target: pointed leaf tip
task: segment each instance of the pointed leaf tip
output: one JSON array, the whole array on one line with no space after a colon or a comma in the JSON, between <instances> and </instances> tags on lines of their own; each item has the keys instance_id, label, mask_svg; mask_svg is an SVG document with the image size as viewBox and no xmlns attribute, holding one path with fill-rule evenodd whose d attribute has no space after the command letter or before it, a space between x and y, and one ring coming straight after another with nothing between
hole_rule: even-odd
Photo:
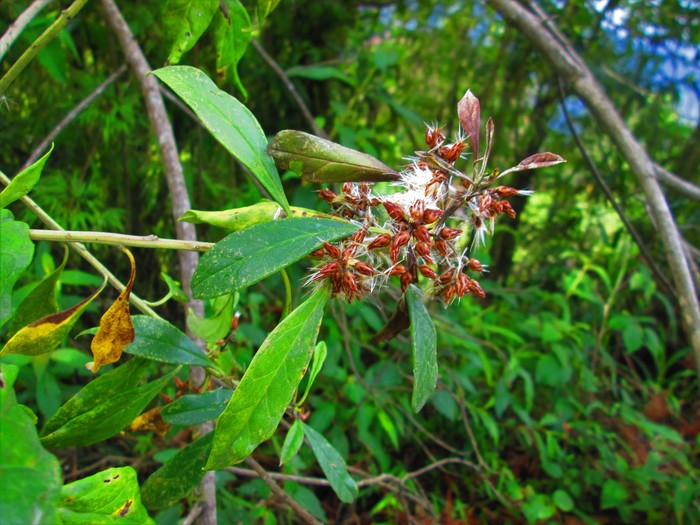
<instances>
[{"instance_id":1,"label":"pointed leaf tip","mask_svg":"<svg viewBox=\"0 0 700 525\"><path fill-rule=\"evenodd\" d=\"M464 96L458 103L458 114L461 125L468 139L474 156L478 157L480 142L480 104L478 98L468 89Z\"/></svg>"}]
</instances>

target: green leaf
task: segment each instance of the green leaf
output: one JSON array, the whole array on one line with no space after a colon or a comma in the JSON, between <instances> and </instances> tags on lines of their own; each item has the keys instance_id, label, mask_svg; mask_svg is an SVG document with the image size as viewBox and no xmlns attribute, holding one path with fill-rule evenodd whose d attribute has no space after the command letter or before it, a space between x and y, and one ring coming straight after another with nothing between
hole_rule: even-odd
<instances>
[{"instance_id":1,"label":"green leaf","mask_svg":"<svg viewBox=\"0 0 700 525\"><path fill-rule=\"evenodd\" d=\"M157 76L185 101L197 115L205 126L219 142L251 172L268 191L273 199L280 204L287 214L291 214L289 204L284 194L282 184L272 159L267 153L267 140L258 122L248 109L237 100L217 87L203 72L193 67L180 66L163 68L153 72Z\"/></svg>"},{"instance_id":2,"label":"green leaf","mask_svg":"<svg viewBox=\"0 0 700 525\"><path fill-rule=\"evenodd\" d=\"M410 285L405 294L409 312L412 352L414 382L411 403L414 411L418 412L433 393L437 384L438 370L436 346L436 330L431 317L422 301L421 292L415 285Z\"/></svg>"},{"instance_id":3,"label":"green leaf","mask_svg":"<svg viewBox=\"0 0 700 525\"><path fill-rule=\"evenodd\" d=\"M164 7L162 22L167 42L173 42L168 59L169 64L178 64L183 54L192 49L210 24L218 6L218 0L167 0Z\"/></svg>"},{"instance_id":4,"label":"green leaf","mask_svg":"<svg viewBox=\"0 0 700 525\"><path fill-rule=\"evenodd\" d=\"M50 352L61 344L87 307L104 288L107 281L105 280L102 286L81 302L70 308L57 313L46 316L22 328L12 336L0 352L0 355L15 354L30 355L34 356Z\"/></svg>"},{"instance_id":5,"label":"green leaf","mask_svg":"<svg viewBox=\"0 0 700 525\"><path fill-rule=\"evenodd\" d=\"M81 524L101 525L105 524L120 523L131 525L155 525L142 504L136 470L129 466L115 468L111 468L64 486L62 490L57 514L64 525Z\"/></svg>"},{"instance_id":6,"label":"green leaf","mask_svg":"<svg viewBox=\"0 0 700 525\"><path fill-rule=\"evenodd\" d=\"M601 500L601 508L604 509L614 508L625 503L627 496L627 491L624 486L615 480L609 479L605 481L602 489Z\"/></svg>"},{"instance_id":7,"label":"green leaf","mask_svg":"<svg viewBox=\"0 0 700 525\"><path fill-rule=\"evenodd\" d=\"M257 0L257 4L258 24L261 25L270 13L276 8L280 1L281 0Z\"/></svg>"},{"instance_id":8,"label":"green leaf","mask_svg":"<svg viewBox=\"0 0 700 525\"><path fill-rule=\"evenodd\" d=\"M347 471L345 462L340 454L322 435L306 424L303 424L304 432L319 463L326 477L340 500L345 503L350 503L358 496L358 488L355 482L350 476Z\"/></svg>"},{"instance_id":9,"label":"green leaf","mask_svg":"<svg viewBox=\"0 0 700 525\"><path fill-rule=\"evenodd\" d=\"M55 290L57 282L63 271L68 259L68 250L66 246L63 261L57 269L40 281L24 299L20 303L10 324L9 334L12 335L25 326L43 317L56 313L59 308L56 298Z\"/></svg>"},{"instance_id":10,"label":"green leaf","mask_svg":"<svg viewBox=\"0 0 700 525\"><path fill-rule=\"evenodd\" d=\"M303 132L292 130L283 130L274 137L268 147L268 151L274 158L278 168L282 170L292 169L292 165L297 163L301 164L301 176L306 180L320 183L365 181L370 182L398 180L397 172L372 156L340 145L335 143Z\"/></svg>"},{"instance_id":11,"label":"green leaf","mask_svg":"<svg viewBox=\"0 0 700 525\"><path fill-rule=\"evenodd\" d=\"M557 507L561 510L565 512L569 512L573 510L575 505L571 497L566 491L560 489L555 491L552 495L552 500Z\"/></svg>"},{"instance_id":12,"label":"green leaf","mask_svg":"<svg viewBox=\"0 0 700 525\"><path fill-rule=\"evenodd\" d=\"M325 341L320 341L314 348L309 376L303 396L296 404L297 406L301 406L306 399L316 378L320 371L327 356L327 347Z\"/></svg>"},{"instance_id":13,"label":"green leaf","mask_svg":"<svg viewBox=\"0 0 700 525\"><path fill-rule=\"evenodd\" d=\"M184 395L165 406L161 411L161 415L166 422L170 424L187 426L194 425L218 418L225 408L233 393L231 390L221 389L198 394Z\"/></svg>"},{"instance_id":14,"label":"green leaf","mask_svg":"<svg viewBox=\"0 0 700 525\"><path fill-rule=\"evenodd\" d=\"M190 300L188 298L177 282L166 274L165 272L161 272L161 276L167 285L168 287L171 298L178 302L186 303Z\"/></svg>"},{"instance_id":15,"label":"green leaf","mask_svg":"<svg viewBox=\"0 0 700 525\"><path fill-rule=\"evenodd\" d=\"M233 314L234 302L237 302L237 298L233 299L235 294L228 294L213 299L212 304L212 313L205 318L201 318L190 308L188 308L187 323L189 329L192 334L208 343L217 341L225 337L231 330L231 322Z\"/></svg>"},{"instance_id":16,"label":"green leaf","mask_svg":"<svg viewBox=\"0 0 700 525\"><path fill-rule=\"evenodd\" d=\"M17 175L12 180L9 185L0 192L0 208L4 208L13 202L27 195L39 180L42 171L45 164L53 150L53 142L50 149L45 155L29 166Z\"/></svg>"},{"instance_id":17,"label":"green leaf","mask_svg":"<svg viewBox=\"0 0 700 525\"><path fill-rule=\"evenodd\" d=\"M358 229L355 225L323 219L304 218L302 219L285 219L256 225L244 230L230 234L203 255L192 279L192 291L196 298L207 299L245 288L290 265L322 245L322 241L329 241L349 236Z\"/></svg>"},{"instance_id":18,"label":"green leaf","mask_svg":"<svg viewBox=\"0 0 700 525\"><path fill-rule=\"evenodd\" d=\"M322 287L284 319L268 336L254 357L250 365L233 394L232 398L217 423L212 451L206 466L208 470L222 468L242 461L261 443L272 436L293 396L311 357L323 314L323 310L328 297L327 287Z\"/></svg>"},{"instance_id":19,"label":"green leaf","mask_svg":"<svg viewBox=\"0 0 700 525\"><path fill-rule=\"evenodd\" d=\"M280 466L291 460L298 452L303 443L304 435L304 430L302 422L300 420L296 419L288 431L284 441L280 455Z\"/></svg>"},{"instance_id":20,"label":"green leaf","mask_svg":"<svg viewBox=\"0 0 700 525\"><path fill-rule=\"evenodd\" d=\"M216 17L214 34L216 51L216 66L217 74L220 79L229 78L245 99L247 99L247 92L240 79L237 68L239 62L244 55L252 37L248 12L239 0L224 0L227 10L226 14L220 9Z\"/></svg>"},{"instance_id":21,"label":"green leaf","mask_svg":"<svg viewBox=\"0 0 700 525\"><path fill-rule=\"evenodd\" d=\"M5 525L23 525L31 523L54 523L54 508L59 495L62 482L61 468L58 459L43 448L40 444L35 425L26 408L16 403L13 386L18 370L15 366L4 364L0 366L0 427L2 443L0 447L0 478L2 482L0 493L0 521Z\"/></svg>"},{"instance_id":22,"label":"green leaf","mask_svg":"<svg viewBox=\"0 0 700 525\"><path fill-rule=\"evenodd\" d=\"M297 66L287 69L286 73L288 77L297 77L323 81L323 80L336 79L355 87L356 83L354 79L333 66L323 65L312 65L310 66ZM423 122L420 120L419 124Z\"/></svg>"},{"instance_id":23,"label":"green leaf","mask_svg":"<svg viewBox=\"0 0 700 525\"><path fill-rule=\"evenodd\" d=\"M218 368L188 336L177 328L164 320L144 315L131 316L135 332L135 341L124 348L124 352L161 362L177 364L201 366L211 368Z\"/></svg>"},{"instance_id":24,"label":"green leaf","mask_svg":"<svg viewBox=\"0 0 700 525\"><path fill-rule=\"evenodd\" d=\"M136 358L104 374L88 384L69 400L49 419L41 433L43 444L48 447L85 446L102 441L118 433L136 418L156 395L160 392L176 373L177 369L152 382L139 385L148 370L150 364L147 360Z\"/></svg>"},{"instance_id":25,"label":"green leaf","mask_svg":"<svg viewBox=\"0 0 700 525\"><path fill-rule=\"evenodd\" d=\"M214 433L210 432L180 450L146 480L141 489L141 493L144 505L150 509L158 509L168 507L189 496L201 481L205 473L204 467L210 450Z\"/></svg>"},{"instance_id":26,"label":"green leaf","mask_svg":"<svg viewBox=\"0 0 700 525\"><path fill-rule=\"evenodd\" d=\"M29 238L29 227L26 223L14 221L12 213L8 210L0 209L0 328L12 314L11 297L12 291L17 280L22 273L30 265L34 252L34 244Z\"/></svg>"},{"instance_id":27,"label":"green leaf","mask_svg":"<svg viewBox=\"0 0 700 525\"><path fill-rule=\"evenodd\" d=\"M178 220L198 224L208 224L233 231L243 230L254 225L275 220L280 213L281 209L277 203L270 201L263 201L250 206L220 211L210 211L188 210ZM297 218L311 217L331 219L348 224L347 219L337 217L310 209L297 207L291 207L292 217Z\"/></svg>"}]
</instances>

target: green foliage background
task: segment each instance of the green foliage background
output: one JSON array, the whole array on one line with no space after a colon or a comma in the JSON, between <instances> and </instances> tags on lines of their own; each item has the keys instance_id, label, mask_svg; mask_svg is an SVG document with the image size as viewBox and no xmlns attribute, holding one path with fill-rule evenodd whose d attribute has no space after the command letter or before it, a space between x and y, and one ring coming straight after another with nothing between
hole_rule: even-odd
<instances>
[{"instance_id":1,"label":"green foliage background","mask_svg":"<svg viewBox=\"0 0 700 525\"><path fill-rule=\"evenodd\" d=\"M556 76L526 39L480 2L284 0L253 33L267 53L286 71L317 123L336 142L371 154L398 169L415 150L423 148L423 122L438 122L457 134L456 102L468 88L480 97L483 117L493 116L497 130L492 166L508 167L536 151L558 152L569 162L556 168L513 174L507 185L535 190L533 198L512 200L519 219L499 222L498 232L478 256L490 269L481 282L489 297L484 301L468 298L448 309L429 305L438 334L439 389L418 415L412 413L410 345L406 333L386 345L370 342L394 309L396 296L350 306L333 302L320 331L329 355L305 405L309 425L335 445L356 478L385 474L404 480L405 490L365 487L353 505L340 505L331 490L286 482L283 487L314 514L337 524L356 514L363 523L391 523L427 519L428 510L406 496L418 494L445 523L595 522L693 523L700 519L698 467L700 408L688 342L682 333L673 295L656 280L590 174L564 122ZM700 22L696 2L580 2L541 2L590 65L634 133L658 164L698 184L700 123L678 113L700 80L697 63ZM162 168L137 81L128 71L61 133L32 197L66 228L175 237ZM13 84L0 111L0 166L15 174L37 144L68 111L125 61L97 3L89 3ZM264 195L220 145L175 104L168 104L194 209L217 210L252 205ZM71 338L60 351L35 358L2 358L21 366L16 384L18 400L36 410L42 423L87 381L85 343ZM269 137L284 128L312 131L288 89L254 47L248 47L234 76L219 85L243 100ZM577 133L664 272L665 258L636 181L614 147L579 103L566 99ZM143 482L183 441L174 431L164 437L132 434L87 447L79 458L61 450L65 482L108 466L135 465ZM227 350L231 366L243 371L282 311L281 279L274 275L239 294L240 327ZM271 498L265 484L223 471L217 474L219 522L293 523L294 515L277 505L257 506L259 498ZM154 69L164 64L171 51L157 3L120 2L124 14ZM168 292L158 273L178 274L176 256L164 251L138 250L136 293L154 300ZM13 298L14 305L61 262L62 251L42 243ZM689 244L700 244L698 204L669 190L667 199ZM68 307L95 280L74 255L61 279L59 303ZM214 35L210 30L181 60L217 78ZM55 18L59 3L53 4L25 31L0 66L1 74ZM283 179L290 204L327 211L314 192L319 188L287 173ZM321 475L308 449L281 469L290 474ZM284 437L280 432L257 453L258 460L274 470ZM93 248L119 276L130 270L112 247ZM303 262L289 270L299 303L307 293L300 285L308 265ZM90 306L84 327L95 326L109 303L101 297ZM25 2L11 1L0 4L0 21L14 20ZM204 225L197 229L201 240L220 241L225 231ZM155 516L158 523L172 523L182 510L179 503ZM166 305L164 317L183 327L180 305ZM17 218L41 227L17 202L10 207ZM443 459L431 471L410 474ZM118 459L106 465L97 461L104 455Z\"/></svg>"}]
</instances>

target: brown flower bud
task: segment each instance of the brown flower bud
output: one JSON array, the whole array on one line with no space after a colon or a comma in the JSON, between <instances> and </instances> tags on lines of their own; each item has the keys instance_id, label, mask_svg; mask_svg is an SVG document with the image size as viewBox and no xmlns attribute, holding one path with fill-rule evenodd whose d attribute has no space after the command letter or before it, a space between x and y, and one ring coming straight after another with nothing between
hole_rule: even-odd
<instances>
[{"instance_id":1,"label":"brown flower bud","mask_svg":"<svg viewBox=\"0 0 700 525\"><path fill-rule=\"evenodd\" d=\"M432 255L430 247L430 243L426 242L417 242L414 248L416 253L422 257L432 262Z\"/></svg>"},{"instance_id":2,"label":"brown flower bud","mask_svg":"<svg viewBox=\"0 0 700 525\"><path fill-rule=\"evenodd\" d=\"M404 216L404 212L402 208L398 204L388 201L383 201L383 205L390 217L395 220L400 221L405 220Z\"/></svg>"},{"instance_id":3,"label":"brown flower bud","mask_svg":"<svg viewBox=\"0 0 700 525\"><path fill-rule=\"evenodd\" d=\"M422 221L425 210L425 202L422 200L417 200L410 208L410 216L413 221Z\"/></svg>"},{"instance_id":4,"label":"brown flower bud","mask_svg":"<svg viewBox=\"0 0 700 525\"><path fill-rule=\"evenodd\" d=\"M397 233L394 237L391 245L390 252L390 256L393 262L397 261L400 249L400 248L408 243L411 237L410 232L404 230Z\"/></svg>"},{"instance_id":5,"label":"brown flower bud","mask_svg":"<svg viewBox=\"0 0 700 525\"><path fill-rule=\"evenodd\" d=\"M441 237L446 240L452 240L460 236L463 230L445 227L440 232L440 237Z\"/></svg>"},{"instance_id":6,"label":"brown flower bud","mask_svg":"<svg viewBox=\"0 0 700 525\"><path fill-rule=\"evenodd\" d=\"M459 141L459 142L440 148L439 155L446 160L451 163L453 163L460 157L461 153L465 146L464 141Z\"/></svg>"},{"instance_id":7,"label":"brown flower bud","mask_svg":"<svg viewBox=\"0 0 700 525\"><path fill-rule=\"evenodd\" d=\"M356 232L351 236L351 240L356 243L361 243L363 242L365 238L367 233L367 229L366 228L362 228Z\"/></svg>"},{"instance_id":8,"label":"brown flower bud","mask_svg":"<svg viewBox=\"0 0 700 525\"><path fill-rule=\"evenodd\" d=\"M459 297L463 297L469 290L469 283L470 279L466 274L460 273L457 277L455 284L456 293Z\"/></svg>"},{"instance_id":9,"label":"brown flower bud","mask_svg":"<svg viewBox=\"0 0 700 525\"><path fill-rule=\"evenodd\" d=\"M470 258L467 262L467 266L469 270L481 272L483 271L483 265L477 260L473 258Z\"/></svg>"},{"instance_id":10,"label":"brown flower bud","mask_svg":"<svg viewBox=\"0 0 700 525\"><path fill-rule=\"evenodd\" d=\"M446 305L448 305L452 302L454 298L456 293L455 286L453 285L446 288L445 289L443 293L444 295L444 301Z\"/></svg>"},{"instance_id":11,"label":"brown flower bud","mask_svg":"<svg viewBox=\"0 0 700 525\"><path fill-rule=\"evenodd\" d=\"M331 258L336 259L340 258L341 256L341 252L339 248L329 243L324 241L323 246L326 252Z\"/></svg>"},{"instance_id":12,"label":"brown flower bud","mask_svg":"<svg viewBox=\"0 0 700 525\"><path fill-rule=\"evenodd\" d=\"M321 258L324 256L325 252L323 247L319 248L320 249L315 250L309 254L310 257L315 258Z\"/></svg>"},{"instance_id":13,"label":"brown flower bud","mask_svg":"<svg viewBox=\"0 0 700 525\"><path fill-rule=\"evenodd\" d=\"M418 267L418 269L422 275L431 279L438 279L438 275L437 274L430 266L426 264L423 264Z\"/></svg>"},{"instance_id":14,"label":"brown flower bud","mask_svg":"<svg viewBox=\"0 0 700 525\"><path fill-rule=\"evenodd\" d=\"M374 275L378 273L376 269L371 265L365 262L361 261L357 261L354 265L355 270L359 273L366 276L370 276Z\"/></svg>"},{"instance_id":15,"label":"brown flower bud","mask_svg":"<svg viewBox=\"0 0 700 525\"><path fill-rule=\"evenodd\" d=\"M437 209L426 209L423 216L423 222L426 224L431 224L438 220L442 216L442 211Z\"/></svg>"},{"instance_id":16,"label":"brown flower bud","mask_svg":"<svg viewBox=\"0 0 700 525\"><path fill-rule=\"evenodd\" d=\"M501 201L502 206L502 210L501 213L505 213L512 218L516 218L516 213L509 202L507 201Z\"/></svg>"},{"instance_id":17,"label":"brown flower bud","mask_svg":"<svg viewBox=\"0 0 700 525\"><path fill-rule=\"evenodd\" d=\"M353 274L347 272L343 274L342 281L342 286L343 290L349 298L358 291L357 283L355 278Z\"/></svg>"},{"instance_id":18,"label":"brown flower bud","mask_svg":"<svg viewBox=\"0 0 700 525\"><path fill-rule=\"evenodd\" d=\"M442 132L442 128L433 128L428 126L426 130L425 140L427 145L432 149L441 144L445 140L445 136Z\"/></svg>"},{"instance_id":19,"label":"brown flower bud","mask_svg":"<svg viewBox=\"0 0 700 525\"><path fill-rule=\"evenodd\" d=\"M326 189L322 189L318 191L318 192L321 199L329 203L333 203L337 198L338 197L336 193L330 190Z\"/></svg>"},{"instance_id":20,"label":"brown flower bud","mask_svg":"<svg viewBox=\"0 0 700 525\"><path fill-rule=\"evenodd\" d=\"M469 282L468 287L470 293L477 296L481 298L485 298L486 297L486 293L485 292L478 282L472 278Z\"/></svg>"},{"instance_id":21,"label":"brown flower bud","mask_svg":"<svg viewBox=\"0 0 700 525\"><path fill-rule=\"evenodd\" d=\"M511 187L503 186L499 186L493 190L495 194L496 194L501 197L506 197L518 194L518 190L515 189Z\"/></svg>"},{"instance_id":22,"label":"brown flower bud","mask_svg":"<svg viewBox=\"0 0 700 525\"><path fill-rule=\"evenodd\" d=\"M372 250L378 248L382 248L388 246L391 242L391 234L385 233L377 236L367 247L368 250Z\"/></svg>"},{"instance_id":23,"label":"brown flower bud","mask_svg":"<svg viewBox=\"0 0 700 525\"><path fill-rule=\"evenodd\" d=\"M431 238L428 230L425 225L419 225L414 229L413 236L420 241L427 243L431 243Z\"/></svg>"},{"instance_id":24,"label":"brown flower bud","mask_svg":"<svg viewBox=\"0 0 700 525\"><path fill-rule=\"evenodd\" d=\"M440 284L445 284L449 283L452 279L454 275L454 269L450 269L440 275L439 280Z\"/></svg>"},{"instance_id":25,"label":"brown flower bud","mask_svg":"<svg viewBox=\"0 0 700 525\"><path fill-rule=\"evenodd\" d=\"M400 278L401 287L404 292L408 287L412 281L412 277L410 273L406 272L406 273L402 274Z\"/></svg>"},{"instance_id":26,"label":"brown flower bud","mask_svg":"<svg viewBox=\"0 0 700 525\"><path fill-rule=\"evenodd\" d=\"M439 238L434 240L433 244L434 248L438 251L438 253L444 257L448 257L448 246L446 242L442 239Z\"/></svg>"},{"instance_id":27,"label":"brown flower bud","mask_svg":"<svg viewBox=\"0 0 700 525\"><path fill-rule=\"evenodd\" d=\"M332 261L322 266L311 279L313 281L317 281L325 278L331 275L335 274L339 271L341 267L339 261Z\"/></svg>"},{"instance_id":28,"label":"brown flower bud","mask_svg":"<svg viewBox=\"0 0 700 525\"><path fill-rule=\"evenodd\" d=\"M407 273L407 268L402 264L397 264L388 269L387 273L389 276L402 275L406 273Z\"/></svg>"}]
</instances>

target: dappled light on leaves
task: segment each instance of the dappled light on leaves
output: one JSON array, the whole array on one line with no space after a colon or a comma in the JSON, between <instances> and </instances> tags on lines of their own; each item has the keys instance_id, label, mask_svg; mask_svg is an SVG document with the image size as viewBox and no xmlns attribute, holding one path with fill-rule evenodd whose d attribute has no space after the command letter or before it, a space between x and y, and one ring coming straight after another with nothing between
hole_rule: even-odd
<instances>
[{"instance_id":1,"label":"dappled light on leaves","mask_svg":"<svg viewBox=\"0 0 700 525\"><path fill-rule=\"evenodd\" d=\"M91 343L91 349L95 361L86 364L86 368L95 374L101 366L116 362L120 359L125 346L133 342L135 334L129 310L129 298L135 277L136 271L135 259L129 250L123 249L130 261L131 267L131 274L128 283L113 304L101 318L98 331Z\"/></svg>"}]
</instances>

